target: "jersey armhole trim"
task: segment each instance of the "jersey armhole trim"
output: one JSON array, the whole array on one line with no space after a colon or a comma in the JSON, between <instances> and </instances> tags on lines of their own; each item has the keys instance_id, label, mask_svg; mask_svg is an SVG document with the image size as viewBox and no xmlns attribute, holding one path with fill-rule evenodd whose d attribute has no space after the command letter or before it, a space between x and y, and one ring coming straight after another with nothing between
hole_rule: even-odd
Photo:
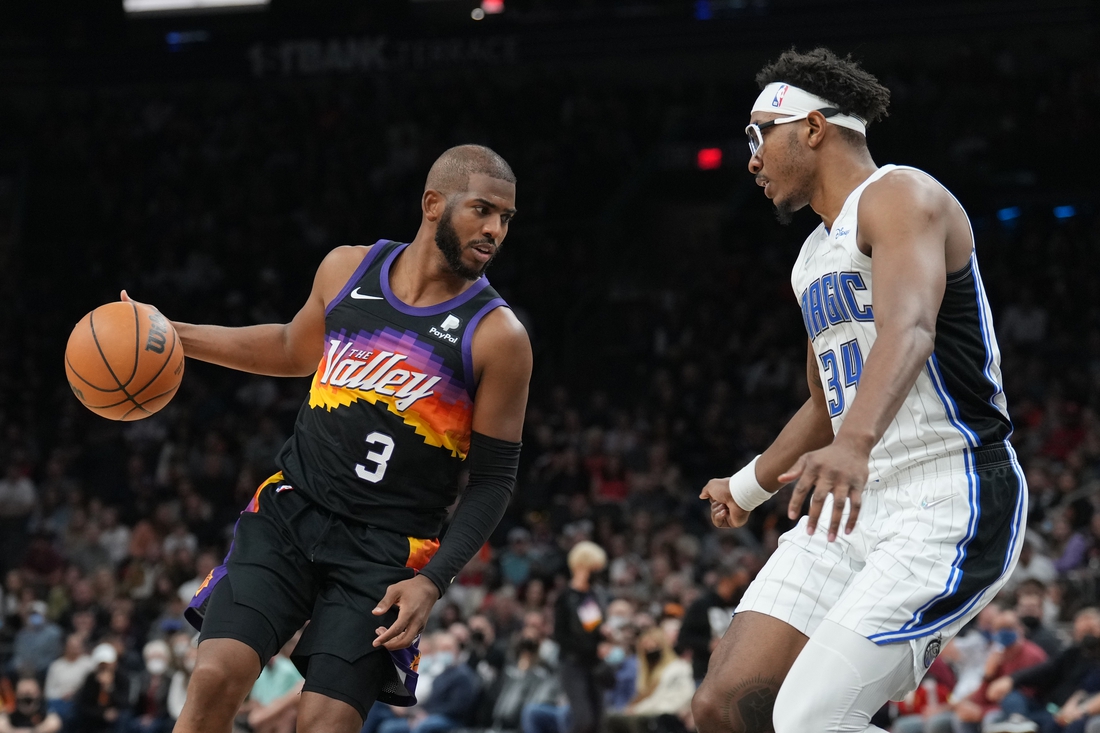
<instances>
[{"instance_id":1,"label":"jersey armhole trim","mask_svg":"<svg viewBox=\"0 0 1100 733\"><path fill-rule=\"evenodd\" d=\"M474 373L472 346L473 339L477 327L484 316L499 307L507 307L506 301L502 298L497 297L485 304L471 319L465 331L462 343L462 355L464 374L464 383L469 396L473 399L476 392L477 385Z\"/></svg>"},{"instance_id":2,"label":"jersey armhole trim","mask_svg":"<svg viewBox=\"0 0 1100 733\"><path fill-rule=\"evenodd\" d=\"M371 248L351 276L337 295L327 306L325 311L326 317L345 298L355 285L363 276L374 260L380 252L392 240L386 240L382 239L377 241Z\"/></svg>"}]
</instances>

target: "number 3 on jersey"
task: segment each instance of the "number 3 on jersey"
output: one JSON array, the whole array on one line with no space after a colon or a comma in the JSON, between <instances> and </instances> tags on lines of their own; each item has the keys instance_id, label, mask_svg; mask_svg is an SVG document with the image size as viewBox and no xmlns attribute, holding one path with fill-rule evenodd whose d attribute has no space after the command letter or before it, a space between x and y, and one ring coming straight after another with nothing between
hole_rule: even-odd
<instances>
[{"instance_id":1,"label":"number 3 on jersey","mask_svg":"<svg viewBox=\"0 0 1100 733\"><path fill-rule=\"evenodd\" d=\"M862 373L863 358L857 341L853 340L841 344L839 365L836 353L832 349L819 355L826 375L827 401L830 417L836 417L843 413L845 406L844 388L857 386Z\"/></svg>"},{"instance_id":2,"label":"number 3 on jersey","mask_svg":"<svg viewBox=\"0 0 1100 733\"><path fill-rule=\"evenodd\" d=\"M362 464L357 464L355 468L357 476L361 479L374 483L381 481L385 474L389 460L392 455L395 445L392 436L379 432L373 432L366 437L366 444L371 445L381 445L381 450L367 452L366 460L374 464L373 470Z\"/></svg>"}]
</instances>

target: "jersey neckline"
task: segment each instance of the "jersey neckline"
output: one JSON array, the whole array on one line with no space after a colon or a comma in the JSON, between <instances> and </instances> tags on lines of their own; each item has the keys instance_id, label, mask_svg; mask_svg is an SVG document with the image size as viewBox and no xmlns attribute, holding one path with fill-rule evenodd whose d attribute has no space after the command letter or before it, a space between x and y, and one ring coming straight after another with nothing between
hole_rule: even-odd
<instances>
[{"instance_id":1,"label":"jersey neckline","mask_svg":"<svg viewBox=\"0 0 1100 733\"><path fill-rule=\"evenodd\" d=\"M390 286L390 271L393 263L401 252L408 247L409 243L398 244L386 258L382 266L380 274L380 283L382 292L388 304L404 314L414 316L435 316L457 308L472 299L489 285L488 278L484 274L469 288L453 298L435 305L419 307L407 304L394 294Z\"/></svg>"}]
</instances>

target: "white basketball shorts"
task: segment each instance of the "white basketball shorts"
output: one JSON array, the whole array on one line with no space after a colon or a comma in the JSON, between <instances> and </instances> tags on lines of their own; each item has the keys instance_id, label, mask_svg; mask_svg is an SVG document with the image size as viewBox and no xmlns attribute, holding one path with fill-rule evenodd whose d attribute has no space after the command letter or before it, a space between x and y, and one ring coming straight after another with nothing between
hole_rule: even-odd
<instances>
[{"instance_id":1,"label":"white basketball shorts","mask_svg":"<svg viewBox=\"0 0 1100 733\"><path fill-rule=\"evenodd\" d=\"M784 621L809 637L826 618L878 644L911 643L917 682L945 644L994 597L1007 580L1019 557L1027 513L1027 487L1012 447L1006 443L948 454L902 470L872 484L863 492L861 512L851 535L842 533L849 512L846 507L837 540L827 543L827 529L832 508L832 497L827 497L815 535L806 534L807 516L780 538L778 548L747 590L735 613L752 610Z\"/></svg>"}]
</instances>

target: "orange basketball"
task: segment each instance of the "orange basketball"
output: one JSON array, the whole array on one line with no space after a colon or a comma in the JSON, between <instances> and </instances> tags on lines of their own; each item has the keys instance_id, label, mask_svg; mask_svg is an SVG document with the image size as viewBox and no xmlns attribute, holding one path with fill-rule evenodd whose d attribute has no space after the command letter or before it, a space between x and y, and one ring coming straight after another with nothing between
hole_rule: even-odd
<instances>
[{"instance_id":1,"label":"orange basketball","mask_svg":"<svg viewBox=\"0 0 1100 733\"><path fill-rule=\"evenodd\" d=\"M155 309L145 304L119 301L101 306L89 313L76 325L69 338L65 356L65 368L70 387L81 402L98 415L113 420L130 421L148 417L167 405L179 387L184 369L184 353L175 330L169 321Z\"/></svg>"}]
</instances>

